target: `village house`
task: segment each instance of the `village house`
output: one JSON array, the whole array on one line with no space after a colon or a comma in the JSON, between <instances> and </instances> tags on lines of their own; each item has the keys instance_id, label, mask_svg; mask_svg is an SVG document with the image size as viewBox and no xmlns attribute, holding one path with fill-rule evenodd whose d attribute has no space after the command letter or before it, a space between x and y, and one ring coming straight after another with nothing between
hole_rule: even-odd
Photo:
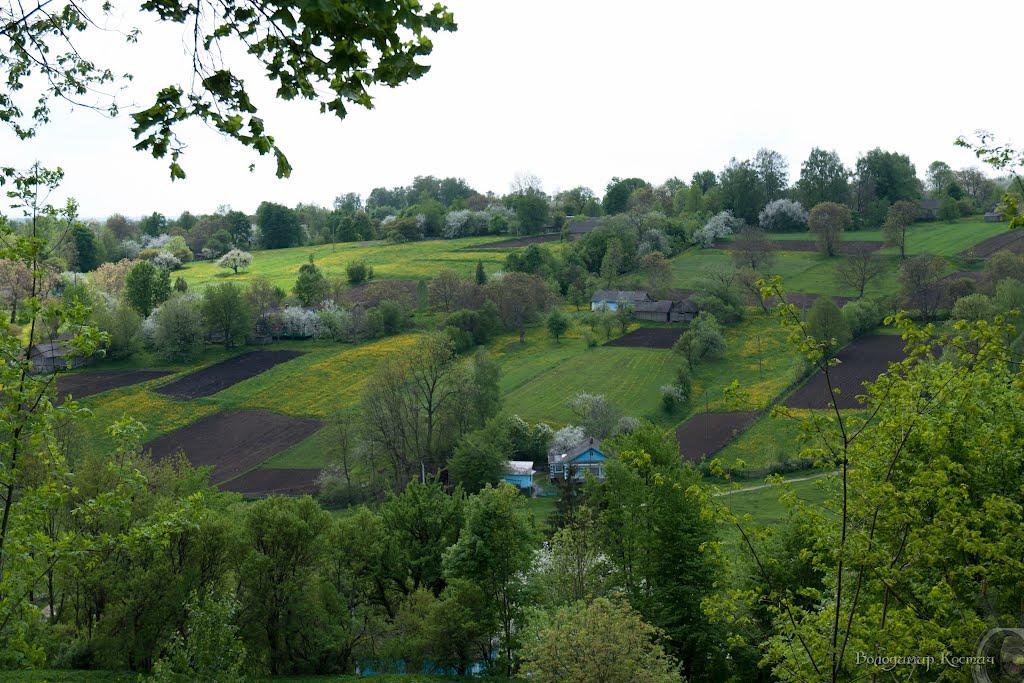
<instances>
[{"instance_id":1,"label":"village house","mask_svg":"<svg viewBox=\"0 0 1024 683\"><path fill-rule=\"evenodd\" d=\"M576 239L595 230L598 227L600 219L595 217L576 217L570 216L566 218L568 225L568 232L571 239Z\"/></svg>"},{"instance_id":2,"label":"village house","mask_svg":"<svg viewBox=\"0 0 1024 683\"><path fill-rule=\"evenodd\" d=\"M695 303L688 297L679 301L667 300L651 300L647 292L630 290L596 290L591 301L591 311L605 310L616 311L622 305L631 307L635 319L663 323L686 322L693 320L699 310Z\"/></svg>"},{"instance_id":3,"label":"village house","mask_svg":"<svg viewBox=\"0 0 1024 683\"><path fill-rule=\"evenodd\" d=\"M533 488L533 476L536 472L531 461L515 461L511 460L507 462L507 470L502 480L516 486L520 491L532 494Z\"/></svg>"},{"instance_id":4,"label":"village house","mask_svg":"<svg viewBox=\"0 0 1024 683\"><path fill-rule=\"evenodd\" d=\"M630 290L599 290L594 291L591 301L591 311L604 310L616 311L622 305L636 307L637 304L650 301L648 294L644 291Z\"/></svg>"},{"instance_id":5,"label":"village house","mask_svg":"<svg viewBox=\"0 0 1024 683\"><path fill-rule=\"evenodd\" d=\"M30 359L32 363L32 373L37 374L48 374L86 366L94 362L95 357L87 357L78 353L68 342L70 335L62 335L53 340L33 345L30 350Z\"/></svg>"},{"instance_id":6,"label":"village house","mask_svg":"<svg viewBox=\"0 0 1024 683\"><path fill-rule=\"evenodd\" d=\"M591 437L566 453L549 455L548 460L549 479L553 482L559 479L565 479L570 476L577 480L583 480L588 472L600 481L606 478L604 464L608 457L599 449L600 443Z\"/></svg>"},{"instance_id":7,"label":"village house","mask_svg":"<svg viewBox=\"0 0 1024 683\"><path fill-rule=\"evenodd\" d=\"M936 220L939 218L940 202L938 199L925 198L917 201L918 211L918 215L921 220Z\"/></svg>"},{"instance_id":8,"label":"village house","mask_svg":"<svg viewBox=\"0 0 1024 683\"><path fill-rule=\"evenodd\" d=\"M985 212L984 217L984 222L1003 222L1004 218L1002 214L994 208L993 208Z\"/></svg>"}]
</instances>

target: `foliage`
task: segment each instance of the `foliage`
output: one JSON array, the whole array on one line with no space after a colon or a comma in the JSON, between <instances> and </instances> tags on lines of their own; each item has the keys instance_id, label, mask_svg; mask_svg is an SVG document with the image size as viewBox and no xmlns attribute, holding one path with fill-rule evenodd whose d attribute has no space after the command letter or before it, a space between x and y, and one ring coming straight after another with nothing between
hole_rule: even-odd
<instances>
[{"instance_id":1,"label":"foliage","mask_svg":"<svg viewBox=\"0 0 1024 683\"><path fill-rule=\"evenodd\" d=\"M487 299L493 303L505 328L519 332L520 342L524 341L526 326L550 306L550 294L545 282L536 276L519 273L509 273L498 279L493 278L485 285L484 292Z\"/></svg>"},{"instance_id":2,"label":"foliage","mask_svg":"<svg viewBox=\"0 0 1024 683\"><path fill-rule=\"evenodd\" d=\"M348 282L353 285L361 284L370 280L373 278L373 266L362 260L349 262L346 267L346 274Z\"/></svg>"},{"instance_id":3,"label":"foliage","mask_svg":"<svg viewBox=\"0 0 1024 683\"><path fill-rule=\"evenodd\" d=\"M103 304L95 306L92 312L92 320L96 328L107 335L106 356L112 359L121 359L130 357L140 350L142 343L141 327L142 319L134 309L122 302L117 304Z\"/></svg>"},{"instance_id":4,"label":"foliage","mask_svg":"<svg viewBox=\"0 0 1024 683\"><path fill-rule=\"evenodd\" d=\"M238 629L234 624L239 606L233 595L209 591L201 598L194 593L185 607L187 615L182 633L176 632L164 649L164 653L154 666L154 679L163 682L182 682L201 680L217 683L234 683L242 680L246 659L245 649L238 636Z\"/></svg>"},{"instance_id":5,"label":"foliage","mask_svg":"<svg viewBox=\"0 0 1024 683\"><path fill-rule=\"evenodd\" d=\"M85 225L77 224L71 229L71 236L74 248L74 263L77 270L84 273L91 271L99 265L99 257L93 231Z\"/></svg>"},{"instance_id":6,"label":"foliage","mask_svg":"<svg viewBox=\"0 0 1024 683\"><path fill-rule=\"evenodd\" d=\"M702 311L696 317L687 329L674 344L673 350L683 355L692 366L705 358L720 358L725 352L726 346L719 322L713 314Z\"/></svg>"},{"instance_id":7,"label":"foliage","mask_svg":"<svg viewBox=\"0 0 1024 683\"><path fill-rule=\"evenodd\" d=\"M524 649L523 668L529 679L543 683L586 683L592 681L642 681L646 683L681 681L677 663L667 654L658 642L661 636L659 630L651 626L623 599L600 597L591 602L580 601L558 609L550 616L544 615L534 627L535 631Z\"/></svg>"},{"instance_id":8,"label":"foliage","mask_svg":"<svg viewBox=\"0 0 1024 683\"><path fill-rule=\"evenodd\" d=\"M168 271L158 268L148 261L140 261L133 266L125 278L124 289L124 296L129 305L142 315L147 316L157 306L166 300L170 292L170 281Z\"/></svg>"},{"instance_id":9,"label":"foliage","mask_svg":"<svg viewBox=\"0 0 1024 683\"><path fill-rule=\"evenodd\" d=\"M579 392L569 400L568 405L587 434L595 438L602 439L613 435L617 427L622 414L619 408L610 401L603 395L584 392Z\"/></svg>"},{"instance_id":10,"label":"foliage","mask_svg":"<svg viewBox=\"0 0 1024 683\"><path fill-rule=\"evenodd\" d=\"M201 307L202 315L207 329L220 335L226 349L244 343L247 335L253 330L253 314L243 289L235 283L227 282L208 287L203 291Z\"/></svg>"},{"instance_id":11,"label":"foliage","mask_svg":"<svg viewBox=\"0 0 1024 683\"><path fill-rule=\"evenodd\" d=\"M835 151L826 151L820 148L813 148L807 159L801 166L800 179L796 182L795 190L796 194L804 206L814 206L823 202L845 203L849 196L849 172Z\"/></svg>"},{"instance_id":12,"label":"foliage","mask_svg":"<svg viewBox=\"0 0 1024 683\"><path fill-rule=\"evenodd\" d=\"M493 426L489 425L484 429L466 434L460 441L447 465L452 480L470 494L475 494L487 486L496 486L507 472L507 462L509 458Z\"/></svg>"},{"instance_id":13,"label":"foliage","mask_svg":"<svg viewBox=\"0 0 1024 683\"><path fill-rule=\"evenodd\" d=\"M815 234L819 247L826 256L835 256L844 232L849 230L852 224L851 212L847 206L830 202L817 204L809 213L808 224L810 231Z\"/></svg>"},{"instance_id":14,"label":"foliage","mask_svg":"<svg viewBox=\"0 0 1024 683\"><path fill-rule=\"evenodd\" d=\"M311 255L309 262L300 266L298 276L293 287L293 292L301 305L308 308L320 305L326 297L327 291L327 281L321 271L313 262Z\"/></svg>"},{"instance_id":15,"label":"foliage","mask_svg":"<svg viewBox=\"0 0 1024 683\"><path fill-rule=\"evenodd\" d=\"M181 260L171 252L166 250L159 250L150 260L155 266L165 271L179 270L182 266Z\"/></svg>"},{"instance_id":16,"label":"foliage","mask_svg":"<svg viewBox=\"0 0 1024 683\"><path fill-rule=\"evenodd\" d=\"M841 309L842 315L847 324L852 337L858 337L877 328L883 321L885 314L880 303L865 299L847 302Z\"/></svg>"},{"instance_id":17,"label":"foliage","mask_svg":"<svg viewBox=\"0 0 1024 683\"><path fill-rule=\"evenodd\" d=\"M765 206L758 216L758 225L767 232L800 232L807 229L808 213L799 202L787 199L776 199Z\"/></svg>"},{"instance_id":18,"label":"foliage","mask_svg":"<svg viewBox=\"0 0 1024 683\"><path fill-rule=\"evenodd\" d=\"M916 204L908 201L896 201L889 209L883 225L883 233L886 239L886 243L891 246L898 246L901 258L906 258L907 230L917 218L918 211Z\"/></svg>"},{"instance_id":19,"label":"foliage","mask_svg":"<svg viewBox=\"0 0 1024 683\"><path fill-rule=\"evenodd\" d=\"M833 354L848 343L852 337L850 326L842 313L830 296L818 296L807 315L807 334L828 349L826 353Z\"/></svg>"},{"instance_id":20,"label":"foliage","mask_svg":"<svg viewBox=\"0 0 1024 683\"><path fill-rule=\"evenodd\" d=\"M941 257L923 254L906 260L902 265L900 274L901 294L903 303L908 309L913 310L926 319L932 318L943 304L946 297L946 288L942 278L946 263Z\"/></svg>"},{"instance_id":21,"label":"foliage","mask_svg":"<svg viewBox=\"0 0 1024 683\"><path fill-rule=\"evenodd\" d=\"M743 223L742 219L737 218L729 211L722 211L714 216L692 235L692 241L702 247L708 248L716 241L727 237L742 227Z\"/></svg>"},{"instance_id":22,"label":"foliage","mask_svg":"<svg viewBox=\"0 0 1024 683\"><path fill-rule=\"evenodd\" d=\"M639 188L651 187L647 182L639 178L630 178L622 179L615 177L609 182L602 200L602 208L605 215L612 215L622 213L627 210L630 196Z\"/></svg>"},{"instance_id":23,"label":"foliage","mask_svg":"<svg viewBox=\"0 0 1024 683\"><path fill-rule=\"evenodd\" d=\"M251 254L236 248L230 250L218 259L217 266L221 268L231 269L235 275L241 270L245 270L249 268L253 259Z\"/></svg>"},{"instance_id":24,"label":"foliage","mask_svg":"<svg viewBox=\"0 0 1024 683\"><path fill-rule=\"evenodd\" d=\"M558 308L554 308L548 316L546 320L546 325L548 332L557 343L569 328L570 323L567 317Z\"/></svg>"},{"instance_id":25,"label":"foliage","mask_svg":"<svg viewBox=\"0 0 1024 683\"><path fill-rule=\"evenodd\" d=\"M980 293L975 293L957 299L952 308L950 317L955 320L963 320L972 322L982 320L991 320L994 316L996 312L996 308L991 299L987 295Z\"/></svg>"},{"instance_id":26,"label":"foliage","mask_svg":"<svg viewBox=\"0 0 1024 683\"><path fill-rule=\"evenodd\" d=\"M196 359L202 352L205 325L200 307L196 299L188 295L184 295L167 300L153 313L155 324L153 335L153 346L161 357L168 361L188 361Z\"/></svg>"}]
</instances>

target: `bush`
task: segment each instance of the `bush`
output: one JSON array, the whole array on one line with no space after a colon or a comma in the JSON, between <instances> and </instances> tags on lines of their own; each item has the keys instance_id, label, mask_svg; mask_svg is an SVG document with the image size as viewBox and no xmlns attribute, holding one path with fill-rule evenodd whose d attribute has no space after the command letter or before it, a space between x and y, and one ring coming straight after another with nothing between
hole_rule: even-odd
<instances>
[{"instance_id":1,"label":"bush","mask_svg":"<svg viewBox=\"0 0 1024 683\"><path fill-rule=\"evenodd\" d=\"M807 324L807 331L809 335L821 343L834 339L837 343L832 348L833 352L843 347L851 340L852 336L850 327L840 310L831 298L826 296L820 296L814 303L808 315Z\"/></svg>"},{"instance_id":2,"label":"bush","mask_svg":"<svg viewBox=\"0 0 1024 683\"><path fill-rule=\"evenodd\" d=\"M314 337L321 339L330 339L334 341L347 341L352 339L352 331L353 321L352 316L348 311L330 305L315 313L316 321L313 330Z\"/></svg>"},{"instance_id":3,"label":"bush","mask_svg":"<svg viewBox=\"0 0 1024 683\"><path fill-rule=\"evenodd\" d=\"M956 320L976 321L983 320L990 320L996 314L996 308L991 299L985 294L978 293L965 296L957 299L952 308L951 317Z\"/></svg>"},{"instance_id":4,"label":"bush","mask_svg":"<svg viewBox=\"0 0 1024 683\"><path fill-rule=\"evenodd\" d=\"M692 236L692 241L702 247L709 247L714 241L726 237L739 230L743 225L742 219L737 218L729 211L724 211L712 217L704 226L695 231Z\"/></svg>"},{"instance_id":5,"label":"bush","mask_svg":"<svg viewBox=\"0 0 1024 683\"><path fill-rule=\"evenodd\" d=\"M315 307L323 303L327 293L327 282L321 271L312 261L312 256L309 261L300 267L297 279L293 289L295 296L304 307Z\"/></svg>"},{"instance_id":6,"label":"bush","mask_svg":"<svg viewBox=\"0 0 1024 683\"><path fill-rule=\"evenodd\" d=\"M682 354L688 361L691 366L706 358L720 358L725 354L726 346L718 321L714 315L706 312L701 312L691 323L687 330L680 337L673 347L675 351Z\"/></svg>"},{"instance_id":7,"label":"bush","mask_svg":"<svg viewBox=\"0 0 1024 683\"><path fill-rule=\"evenodd\" d=\"M187 295L168 300L158 308L154 315L153 344L158 354L166 361L190 361L198 357L202 352L204 327L203 318L196 299Z\"/></svg>"},{"instance_id":8,"label":"bush","mask_svg":"<svg viewBox=\"0 0 1024 683\"><path fill-rule=\"evenodd\" d=\"M760 227L767 232L798 232L807 230L808 213L804 207L798 202L786 199L779 199L770 203L760 212L758 220Z\"/></svg>"},{"instance_id":9,"label":"bush","mask_svg":"<svg viewBox=\"0 0 1024 683\"><path fill-rule=\"evenodd\" d=\"M373 267L362 260L348 262L346 269L347 278L349 283L353 285L361 284L372 279L374 274Z\"/></svg>"},{"instance_id":10,"label":"bush","mask_svg":"<svg viewBox=\"0 0 1024 683\"><path fill-rule=\"evenodd\" d=\"M182 266L182 261L176 256L169 251L163 250L156 254L151 261L154 265L166 271L171 271L180 269Z\"/></svg>"},{"instance_id":11,"label":"bush","mask_svg":"<svg viewBox=\"0 0 1024 683\"><path fill-rule=\"evenodd\" d=\"M129 357L138 351L142 344L142 319L137 312L125 303L121 303L115 306L101 305L96 306L93 311L93 321L99 330L108 334L110 338L106 348L107 357L113 359L121 359Z\"/></svg>"},{"instance_id":12,"label":"bush","mask_svg":"<svg viewBox=\"0 0 1024 683\"><path fill-rule=\"evenodd\" d=\"M679 386L671 384L661 386L661 397L663 409L670 413L674 411L676 407L685 403L687 399L687 397Z\"/></svg>"},{"instance_id":13,"label":"bush","mask_svg":"<svg viewBox=\"0 0 1024 683\"><path fill-rule=\"evenodd\" d=\"M705 311L712 315L718 320L726 324L735 323L742 319L743 315L742 308L716 295L707 293L699 293L692 296L691 300L701 311Z\"/></svg>"},{"instance_id":14,"label":"bush","mask_svg":"<svg viewBox=\"0 0 1024 683\"><path fill-rule=\"evenodd\" d=\"M459 330L468 334L472 345L479 345L486 344L500 328L500 319L492 302L486 302L480 310L465 309L453 312L445 319L445 327Z\"/></svg>"},{"instance_id":15,"label":"bush","mask_svg":"<svg viewBox=\"0 0 1024 683\"><path fill-rule=\"evenodd\" d=\"M290 306L285 308L281 313L280 319L282 330L282 336L304 338L314 336L318 326L318 319L315 312L301 307Z\"/></svg>"},{"instance_id":16,"label":"bush","mask_svg":"<svg viewBox=\"0 0 1024 683\"><path fill-rule=\"evenodd\" d=\"M1005 314L1015 310L1024 316L1024 285L1021 281L1007 278L1000 281L996 286L993 301L1000 312Z\"/></svg>"},{"instance_id":17,"label":"bush","mask_svg":"<svg viewBox=\"0 0 1024 683\"><path fill-rule=\"evenodd\" d=\"M247 335L253 330L253 312L242 288L235 283L228 282L217 285L210 285L202 293L202 311L207 330L221 336L224 346L228 348L244 343Z\"/></svg>"},{"instance_id":18,"label":"bush","mask_svg":"<svg viewBox=\"0 0 1024 683\"><path fill-rule=\"evenodd\" d=\"M871 331L880 325L884 317L884 312L879 304L870 300L859 300L850 302L843 306L841 313L848 326L853 337L857 337Z\"/></svg>"},{"instance_id":19,"label":"bush","mask_svg":"<svg viewBox=\"0 0 1024 683\"><path fill-rule=\"evenodd\" d=\"M407 326L409 315L406 309L400 304L394 301L386 300L381 302L378 306L371 310L371 313L375 313L379 318L382 333L386 335L393 335L403 331Z\"/></svg>"}]
</instances>

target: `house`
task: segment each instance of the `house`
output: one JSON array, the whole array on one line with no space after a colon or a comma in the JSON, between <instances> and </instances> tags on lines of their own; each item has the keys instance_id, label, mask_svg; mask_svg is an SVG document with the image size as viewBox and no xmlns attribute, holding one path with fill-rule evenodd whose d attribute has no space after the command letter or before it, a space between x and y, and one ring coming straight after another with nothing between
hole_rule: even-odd
<instances>
[{"instance_id":1,"label":"house","mask_svg":"<svg viewBox=\"0 0 1024 683\"><path fill-rule=\"evenodd\" d=\"M939 218L940 206L940 201L937 199L922 199L917 201L918 211L918 216L920 220L936 220Z\"/></svg>"},{"instance_id":2,"label":"house","mask_svg":"<svg viewBox=\"0 0 1024 683\"><path fill-rule=\"evenodd\" d=\"M591 311L602 310L618 310L620 305L629 305L635 308L638 303L651 301L645 291L621 290L596 290L592 296L591 305Z\"/></svg>"},{"instance_id":3,"label":"house","mask_svg":"<svg viewBox=\"0 0 1024 683\"><path fill-rule=\"evenodd\" d=\"M682 300L674 302L673 306L670 312L669 322L690 322L695 318L699 311L697 304L690 298L686 298Z\"/></svg>"},{"instance_id":4,"label":"house","mask_svg":"<svg viewBox=\"0 0 1024 683\"><path fill-rule=\"evenodd\" d=\"M656 301L641 301L634 304L633 314L636 319L658 322L670 322L671 312L675 302L665 300L660 300Z\"/></svg>"},{"instance_id":5,"label":"house","mask_svg":"<svg viewBox=\"0 0 1024 683\"><path fill-rule=\"evenodd\" d=\"M549 455L548 461L549 478L552 482L558 479L564 479L570 476L577 480L583 480L588 472L598 480L605 479L605 472L604 463L608 458L599 448L600 444L591 437L566 453Z\"/></svg>"},{"instance_id":6,"label":"house","mask_svg":"<svg viewBox=\"0 0 1024 683\"><path fill-rule=\"evenodd\" d=\"M984 213L984 218L985 222L1002 222L1005 220L1003 215L994 208Z\"/></svg>"},{"instance_id":7,"label":"house","mask_svg":"<svg viewBox=\"0 0 1024 683\"><path fill-rule=\"evenodd\" d=\"M599 226L600 219L595 217L580 217L570 216L566 218L568 225L568 229L571 239L576 239L595 230Z\"/></svg>"},{"instance_id":8,"label":"house","mask_svg":"<svg viewBox=\"0 0 1024 683\"><path fill-rule=\"evenodd\" d=\"M37 374L47 374L82 367L90 364L95 360L95 356L87 357L80 354L67 342L72 336L64 334L51 341L33 345L30 351L30 359L32 363L32 373Z\"/></svg>"},{"instance_id":9,"label":"house","mask_svg":"<svg viewBox=\"0 0 1024 683\"><path fill-rule=\"evenodd\" d=\"M532 493L533 485L533 476L536 472L531 461L507 461L507 471L502 480L511 484L524 492Z\"/></svg>"}]
</instances>

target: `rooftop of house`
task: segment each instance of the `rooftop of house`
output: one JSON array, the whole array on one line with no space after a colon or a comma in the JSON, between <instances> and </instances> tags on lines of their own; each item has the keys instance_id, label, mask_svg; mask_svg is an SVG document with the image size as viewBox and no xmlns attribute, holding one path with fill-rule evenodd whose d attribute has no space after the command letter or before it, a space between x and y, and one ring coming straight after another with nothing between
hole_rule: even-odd
<instances>
[{"instance_id":1,"label":"rooftop of house","mask_svg":"<svg viewBox=\"0 0 1024 683\"><path fill-rule=\"evenodd\" d=\"M596 440L592 437L590 437L565 453L553 456L550 460L555 463L562 463L570 461L580 455L591 449L597 450L600 453L600 441Z\"/></svg>"},{"instance_id":2,"label":"rooftop of house","mask_svg":"<svg viewBox=\"0 0 1024 683\"><path fill-rule=\"evenodd\" d=\"M511 460L507 462L508 474L515 475L528 475L532 476L535 472L532 461L517 461Z\"/></svg>"},{"instance_id":3,"label":"rooftop of house","mask_svg":"<svg viewBox=\"0 0 1024 683\"><path fill-rule=\"evenodd\" d=\"M918 200L918 204L921 208L929 210L938 210L940 207L940 200L936 199L926 198L924 199Z\"/></svg>"},{"instance_id":4,"label":"rooftop of house","mask_svg":"<svg viewBox=\"0 0 1024 683\"><path fill-rule=\"evenodd\" d=\"M630 302L635 303L649 300L648 294L644 291L628 290L603 290L599 289L594 292L591 301L592 303L609 302Z\"/></svg>"},{"instance_id":5,"label":"rooftop of house","mask_svg":"<svg viewBox=\"0 0 1024 683\"><path fill-rule=\"evenodd\" d=\"M593 217L566 217L570 221L568 229L571 234L585 234L591 232L597 228L599 224L599 218Z\"/></svg>"},{"instance_id":6,"label":"rooftop of house","mask_svg":"<svg viewBox=\"0 0 1024 683\"><path fill-rule=\"evenodd\" d=\"M635 303L635 312L645 312L668 313L672 309L674 302L667 300L659 300L657 301L643 301Z\"/></svg>"}]
</instances>

